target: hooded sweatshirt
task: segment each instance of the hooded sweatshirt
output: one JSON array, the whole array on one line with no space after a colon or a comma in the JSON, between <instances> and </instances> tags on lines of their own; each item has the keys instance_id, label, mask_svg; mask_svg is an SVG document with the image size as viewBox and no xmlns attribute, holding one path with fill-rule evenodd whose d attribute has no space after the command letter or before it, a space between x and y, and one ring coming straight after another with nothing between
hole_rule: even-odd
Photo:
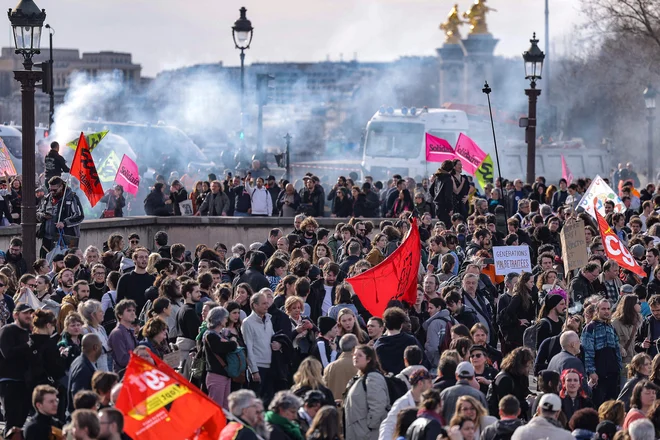
<instances>
[{"instance_id":1,"label":"hooded sweatshirt","mask_svg":"<svg viewBox=\"0 0 660 440\"><path fill-rule=\"evenodd\" d=\"M398 334L389 336L381 336L376 342L374 346L382 367L387 373L398 374L405 368L403 352L409 345L418 345L423 351L423 348L415 337L406 333L402 332Z\"/></svg>"}]
</instances>

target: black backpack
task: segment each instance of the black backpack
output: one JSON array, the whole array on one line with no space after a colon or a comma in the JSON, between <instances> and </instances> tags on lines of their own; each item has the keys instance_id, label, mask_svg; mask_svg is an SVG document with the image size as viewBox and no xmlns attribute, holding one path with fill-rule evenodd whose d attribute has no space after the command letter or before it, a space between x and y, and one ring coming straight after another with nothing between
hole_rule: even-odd
<instances>
[{"instance_id":1,"label":"black backpack","mask_svg":"<svg viewBox=\"0 0 660 440\"><path fill-rule=\"evenodd\" d=\"M116 315L114 310L116 305L115 301L110 293L108 291L108 295L111 303L111 307L108 307L105 312L102 325L108 336L112 330L116 327L117 323Z\"/></svg>"},{"instance_id":2,"label":"black backpack","mask_svg":"<svg viewBox=\"0 0 660 440\"><path fill-rule=\"evenodd\" d=\"M552 325L547 318L543 318L537 322L526 329L523 334L523 346L528 348L534 352L536 351L538 346L537 343L538 332L542 325L550 325L551 328Z\"/></svg>"},{"instance_id":3,"label":"black backpack","mask_svg":"<svg viewBox=\"0 0 660 440\"><path fill-rule=\"evenodd\" d=\"M504 371L500 371L496 376L489 386L486 397L486 402L487 400L489 414L494 417L499 418L499 400L505 396L500 396L497 388L503 378L507 377L512 380L514 379L508 374Z\"/></svg>"},{"instance_id":4,"label":"black backpack","mask_svg":"<svg viewBox=\"0 0 660 440\"><path fill-rule=\"evenodd\" d=\"M403 380L398 378L392 373L382 374L385 379L387 386L389 398L389 407L391 408L395 401L397 400L408 392L408 388L406 384ZM344 393L344 400L352 387L362 376L354 376L349 382ZM367 393L366 376L362 382L362 386L365 393Z\"/></svg>"}]
</instances>

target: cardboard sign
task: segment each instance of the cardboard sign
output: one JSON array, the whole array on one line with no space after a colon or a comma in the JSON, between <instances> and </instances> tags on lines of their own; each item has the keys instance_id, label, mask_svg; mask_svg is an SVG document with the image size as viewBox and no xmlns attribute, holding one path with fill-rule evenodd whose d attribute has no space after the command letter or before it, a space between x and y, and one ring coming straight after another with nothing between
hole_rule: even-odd
<instances>
[{"instance_id":1,"label":"cardboard sign","mask_svg":"<svg viewBox=\"0 0 660 440\"><path fill-rule=\"evenodd\" d=\"M511 273L532 272L530 253L530 248L526 245L522 245L520 246L497 246L492 248L495 266L496 275L504 275Z\"/></svg>"},{"instance_id":2,"label":"cardboard sign","mask_svg":"<svg viewBox=\"0 0 660 440\"><path fill-rule=\"evenodd\" d=\"M562 229L560 236L562 251L562 257L564 264L564 270L567 275L571 270L581 268L586 264L588 259L587 250L587 246L584 228L585 230L584 221L579 220L568 220Z\"/></svg>"}]
</instances>

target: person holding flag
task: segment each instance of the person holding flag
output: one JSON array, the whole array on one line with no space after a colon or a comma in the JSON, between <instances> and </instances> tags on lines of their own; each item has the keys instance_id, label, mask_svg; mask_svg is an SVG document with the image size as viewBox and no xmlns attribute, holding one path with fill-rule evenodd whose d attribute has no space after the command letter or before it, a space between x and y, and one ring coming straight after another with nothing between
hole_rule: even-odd
<instances>
[{"instance_id":1,"label":"person holding flag","mask_svg":"<svg viewBox=\"0 0 660 440\"><path fill-rule=\"evenodd\" d=\"M42 223L37 234L43 241L40 251L41 258L45 258L47 253L51 251L61 235L69 247L77 247L80 236L80 225L84 219L83 208L78 197L60 177L54 176L48 182L49 194L44 197L37 211L37 221Z\"/></svg>"}]
</instances>

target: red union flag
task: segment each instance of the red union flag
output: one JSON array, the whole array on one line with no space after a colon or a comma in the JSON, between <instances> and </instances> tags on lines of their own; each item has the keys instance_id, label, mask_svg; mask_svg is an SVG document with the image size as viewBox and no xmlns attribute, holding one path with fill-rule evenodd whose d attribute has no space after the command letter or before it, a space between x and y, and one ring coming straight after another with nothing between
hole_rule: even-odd
<instances>
[{"instance_id":1,"label":"red union flag","mask_svg":"<svg viewBox=\"0 0 660 440\"><path fill-rule=\"evenodd\" d=\"M602 240L606 254L609 258L616 261L622 269L627 269L643 278L646 277L646 273L638 264L627 248L625 246L620 240L616 234L603 217L598 211L596 206L595 212Z\"/></svg>"},{"instance_id":2,"label":"red union flag","mask_svg":"<svg viewBox=\"0 0 660 440\"><path fill-rule=\"evenodd\" d=\"M227 422L222 409L194 386L157 357L152 355L155 365L131 353L123 382L123 386L115 406L124 414L124 432L133 439L148 440L178 439L217 440Z\"/></svg>"},{"instance_id":3,"label":"red union flag","mask_svg":"<svg viewBox=\"0 0 660 440\"><path fill-rule=\"evenodd\" d=\"M83 132L81 133L70 171L71 176L77 178L80 182L80 186L89 200L93 208L103 196L104 192L88 145Z\"/></svg>"},{"instance_id":4,"label":"red union flag","mask_svg":"<svg viewBox=\"0 0 660 440\"><path fill-rule=\"evenodd\" d=\"M416 220L413 219L409 233L401 245L388 257L378 265L359 275L346 279L352 286L356 294L366 309L374 316L382 317L388 302L393 299L415 304L417 296L417 276L421 255L421 246L419 233Z\"/></svg>"},{"instance_id":5,"label":"red union flag","mask_svg":"<svg viewBox=\"0 0 660 440\"><path fill-rule=\"evenodd\" d=\"M447 140L426 133L426 160L429 162L442 162L446 160L455 160L457 157L453 149Z\"/></svg>"}]
</instances>

